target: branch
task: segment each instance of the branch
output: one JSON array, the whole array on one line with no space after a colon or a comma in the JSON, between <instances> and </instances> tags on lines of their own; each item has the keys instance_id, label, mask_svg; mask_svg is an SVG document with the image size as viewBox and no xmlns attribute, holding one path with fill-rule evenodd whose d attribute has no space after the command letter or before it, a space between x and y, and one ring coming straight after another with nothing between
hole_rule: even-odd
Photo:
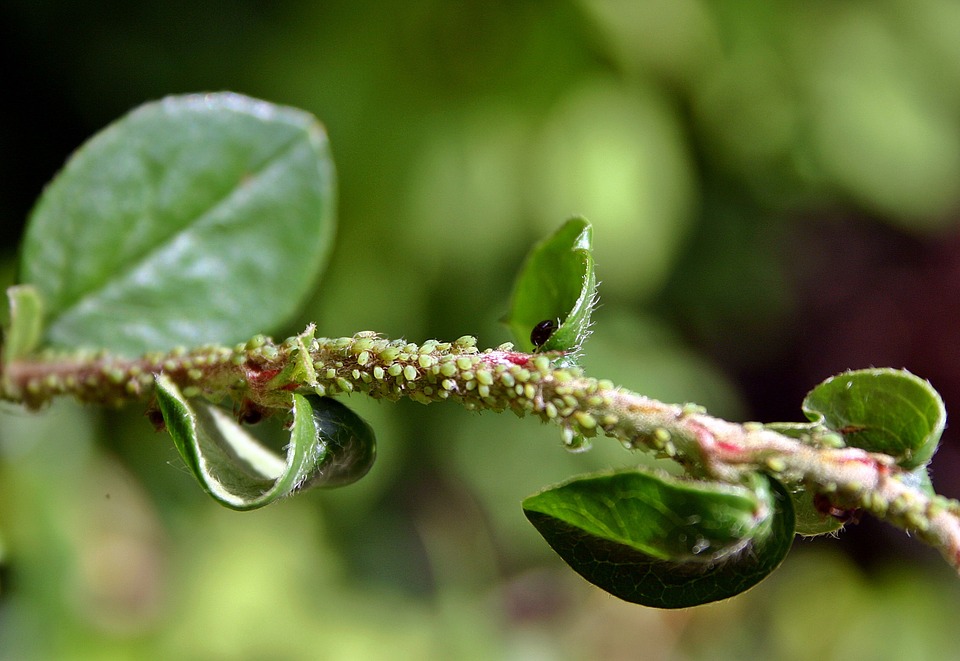
<instances>
[{"instance_id":1,"label":"branch","mask_svg":"<svg viewBox=\"0 0 960 661\"><path fill-rule=\"evenodd\" d=\"M228 395L240 404L240 411L267 415L287 412L290 390L301 389L327 395L357 392L379 399L407 398L423 403L451 400L470 410L512 411L519 416L532 415L561 427L565 441L602 434L619 440L629 449L645 449L680 462L693 477L739 484L745 474L758 469L796 488L823 495L838 507L862 509L936 547L953 567L960 572L960 502L929 494L914 484L912 473L898 467L890 456L837 446L836 438L817 437L793 438L772 431L757 423L736 424L706 415L699 406L666 404L584 375L579 369L554 367L551 354L529 354L513 351L511 344L479 351L472 336L445 343L432 340L419 344L384 339L370 331L343 338L314 338L312 328L279 344L261 336L232 348L212 346L129 359L98 353L61 355L45 354L4 365L0 377L0 398L38 408L56 396L71 395L83 401L112 406L151 398L155 375L164 372L190 397L203 396L216 400Z\"/></svg>"}]
</instances>

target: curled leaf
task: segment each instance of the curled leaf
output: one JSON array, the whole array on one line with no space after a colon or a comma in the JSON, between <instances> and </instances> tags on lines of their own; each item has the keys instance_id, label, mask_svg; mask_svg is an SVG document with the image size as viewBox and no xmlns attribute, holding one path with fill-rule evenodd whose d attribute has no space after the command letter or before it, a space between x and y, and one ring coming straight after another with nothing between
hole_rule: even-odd
<instances>
[{"instance_id":1,"label":"curled leaf","mask_svg":"<svg viewBox=\"0 0 960 661\"><path fill-rule=\"evenodd\" d=\"M301 490L321 486L334 487L346 485L363 476L371 467L375 457L375 442L372 429L344 405L332 399L292 395L292 422L284 459L265 446L220 408L200 399L188 400L166 374L156 378L157 401L165 423L185 463L208 493L223 505L238 510L256 509Z\"/></svg>"},{"instance_id":2,"label":"curled leaf","mask_svg":"<svg viewBox=\"0 0 960 661\"><path fill-rule=\"evenodd\" d=\"M328 397L322 398L310 395L305 398L311 403L318 438L322 442L324 451L316 456L317 460L310 472L298 486L298 490L322 487L333 488L349 485L363 477L373 466L376 456L376 444L373 429L349 408L338 401Z\"/></svg>"},{"instance_id":3,"label":"curled leaf","mask_svg":"<svg viewBox=\"0 0 960 661\"><path fill-rule=\"evenodd\" d=\"M572 218L553 234L534 246L517 277L507 320L519 348L528 352L533 350L575 352L587 337L596 296L596 279L592 251L592 226L583 218Z\"/></svg>"},{"instance_id":4,"label":"curled leaf","mask_svg":"<svg viewBox=\"0 0 960 661\"><path fill-rule=\"evenodd\" d=\"M929 383L905 370L882 368L850 371L831 377L813 389L803 401L803 410L809 420L823 425L841 434L847 445L896 457L903 468L915 468L925 465L933 457L946 423L946 413L942 399Z\"/></svg>"},{"instance_id":5,"label":"curled leaf","mask_svg":"<svg viewBox=\"0 0 960 661\"><path fill-rule=\"evenodd\" d=\"M781 484L757 474L747 488L685 481L637 470L604 475L578 478L541 492L523 501L524 513L560 557L588 581L626 601L662 608L677 608L697 605L733 596L749 589L775 569L789 551L794 533L794 516L791 502Z\"/></svg>"}]
</instances>

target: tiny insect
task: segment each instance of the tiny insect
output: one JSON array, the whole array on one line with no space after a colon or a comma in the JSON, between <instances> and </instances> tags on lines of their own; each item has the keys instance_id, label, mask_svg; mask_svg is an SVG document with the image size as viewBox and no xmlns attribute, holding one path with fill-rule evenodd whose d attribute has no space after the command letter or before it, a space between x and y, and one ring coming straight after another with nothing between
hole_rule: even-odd
<instances>
[{"instance_id":1,"label":"tiny insect","mask_svg":"<svg viewBox=\"0 0 960 661\"><path fill-rule=\"evenodd\" d=\"M160 432L166 430L166 424L161 411L157 408L150 408L145 413L149 421L154 427L155 431Z\"/></svg>"},{"instance_id":2,"label":"tiny insect","mask_svg":"<svg viewBox=\"0 0 960 661\"><path fill-rule=\"evenodd\" d=\"M237 416L237 420L240 424L249 425L254 425L262 421L265 416L265 410L258 406L248 399L245 399L241 404Z\"/></svg>"},{"instance_id":3,"label":"tiny insect","mask_svg":"<svg viewBox=\"0 0 960 661\"><path fill-rule=\"evenodd\" d=\"M558 324L556 320L547 319L536 324L533 328L530 335L530 341L535 347L540 348L553 334L558 328Z\"/></svg>"},{"instance_id":4,"label":"tiny insect","mask_svg":"<svg viewBox=\"0 0 960 661\"><path fill-rule=\"evenodd\" d=\"M856 524L860 522L861 512L859 509L842 508L833 504L826 495L818 493L813 495L813 503L815 508L821 515L833 517L843 524L850 523Z\"/></svg>"}]
</instances>

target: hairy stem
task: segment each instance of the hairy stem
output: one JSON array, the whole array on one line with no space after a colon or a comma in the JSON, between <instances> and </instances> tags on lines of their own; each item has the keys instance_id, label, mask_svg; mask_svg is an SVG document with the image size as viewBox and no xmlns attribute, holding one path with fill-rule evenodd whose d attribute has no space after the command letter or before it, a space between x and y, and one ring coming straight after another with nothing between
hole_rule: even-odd
<instances>
[{"instance_id":1,"label":"hairy stem","mask_svg":"<svg viewBox=\"0 0 960 661\"><path fill-rule=\"evenodd\" d=\"M649 450L682 463L692 477L736 483L748 472L760 470L792 486L826 496L839 507L862 509L918 536L939 550L953 567L960 572L960 502L925 493L889 456L819 442L816 438L796 439L774 432L757 423L736 424L712 417L695 405L668 405L582 374L580 370L553 366L554 355L517 353L510 345L479 351L472 336L451 342L427 341L420 345L384 339L369 331L343 338L314 338L312 326L303 333L278 344L261 336L233 348L207 347L128 359L104 354L43 355L6 364L0 376L0 398L38 408L55 396L69 395L88 402L112 406L152 398L154 375L164 372L189 396L205 396L215 400L228 396L239 402L239 410L260 415L287 411L291 389L330 395L356 392L383 399L409 398L423 403L450 400L472 410L512 411L520 416L531 414L562 428L565 440L602 434L619 440L625 447Z\"/></svg>"}]
</instances>

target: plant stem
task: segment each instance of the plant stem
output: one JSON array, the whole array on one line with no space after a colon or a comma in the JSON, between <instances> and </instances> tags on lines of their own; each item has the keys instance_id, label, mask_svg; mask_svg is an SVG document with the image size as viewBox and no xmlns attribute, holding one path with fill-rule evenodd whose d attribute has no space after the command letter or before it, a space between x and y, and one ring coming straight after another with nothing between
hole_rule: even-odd
<instances>
[{"instance_id":1,"label":"plant stem","mask_svg":"<svg viewBox=\"0 0 960 661\"><path fill-rule=\"evenodd\" d=\"M471 410L512 411L520 416L531 414L561 427L566 441L603 434L619 440L626 448L646 449L682 463L692 477L739 484L746 473L760 470L795 488L826 496L836 506L862 509L920 538L939 550L952 566L960 572L960 502L925 493L890 456L822 443L812 437L797 439L774 432L757 423L736 424L709 416L698 406L665 404L584 374L577 368L558 368L551 362L559 355L519 353L509 345L479 351L472 336L450 342L428 341L420 344L386 340L369 331L343 338L314 338L312 325L303 333L278 344L260 336L231 349L213 346L128 359L101 353L61 355L46 354L6 364L0 377L0 398L38 408L55 396L67 395L96 404L112 406L151 398L155 374L166 373L188 397L205 396L217 401L226 395L241 403L241 410L257 409L261 413L287 412L290 391L298 389L328 395L357 392L383 399L409 398L424 403L451 400Z\"/></svg>"}]
</instances>

